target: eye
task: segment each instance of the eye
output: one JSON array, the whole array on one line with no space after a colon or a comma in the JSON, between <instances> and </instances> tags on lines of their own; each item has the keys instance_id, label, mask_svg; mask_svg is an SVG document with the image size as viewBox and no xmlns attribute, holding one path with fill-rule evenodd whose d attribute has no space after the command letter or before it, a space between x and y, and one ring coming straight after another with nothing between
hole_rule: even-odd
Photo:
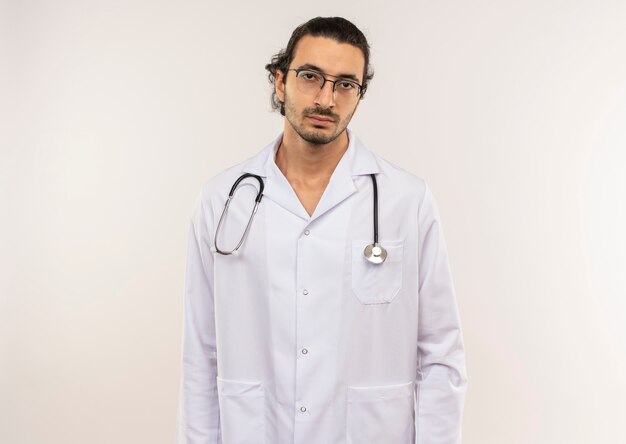
<instances>
[{"instance_id":1,"label":"eye","mask_svg":"<svg viewBox=\"0 0 626 444\"><path fill-rule=\"evenodd\" d=\"M346 81L341 81L337 83L338 87L342 90L348 91L353 89L357 88L356 84L352 83L354 82Z\"/></svg>"},{"instance_id":2,"label":"eye","mask_svg":"<svg viewBox=\"0 0 626 444\"><path fill-rule=\"evenodd\" d=\"M301 71L298 75L298 77L304 80L310 81L314 81L319 80L320 76L315 73L310 71Z\"/></svg>"}]
</instances>

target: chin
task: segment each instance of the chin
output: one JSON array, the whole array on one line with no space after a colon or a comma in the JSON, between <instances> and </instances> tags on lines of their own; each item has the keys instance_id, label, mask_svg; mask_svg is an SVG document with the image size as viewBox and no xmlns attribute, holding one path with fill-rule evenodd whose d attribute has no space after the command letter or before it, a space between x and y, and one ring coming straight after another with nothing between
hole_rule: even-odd
<instances>
[{"instance_id":1,"label":"chin","mask_svg":"<svg viewBox=\"0 0 626 444\"><path fill-rule=\"evenodd\" d=\"M343 128L337 132L337 128L333 128L321 127L313 126L313 129L309 130L301 127L296 129L301 138L309 143L317 145L324 145L332 142L335 140L344 132L345 128Z\"/></svg>"},{"instance_id":2,"label":"chin","mask_svg":"<svg viewBox=\"0 0 626 444\"><path fill-rule=\"evenodd\" d=\"M317 132L303 132L299 134L304 140L312 144L319 145L324 145L329 143L335 140L341 133L335 134L325 134Z\"/></svg>"}]
</instances>

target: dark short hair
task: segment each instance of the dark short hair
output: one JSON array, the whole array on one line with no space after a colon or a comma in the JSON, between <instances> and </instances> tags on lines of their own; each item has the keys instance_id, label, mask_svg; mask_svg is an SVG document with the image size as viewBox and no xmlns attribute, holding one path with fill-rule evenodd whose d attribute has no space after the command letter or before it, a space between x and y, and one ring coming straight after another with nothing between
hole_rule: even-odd
<instances>
[{"instance_id":1,"label":"dark short hair","mask_svg":"<svg viewBox=\"0 0 626 444\"><path fill-rule=\"evenodd\" d=\"M281 114L285 116L284 105L276 95L275 88L276 73L280 70L285 75L294 57L296 46L300 39L307 35L330 38L340 43L346 43L355 46L361 50L365 61L362 84L361 99L366 91L368 82L374 77L369 63L370 51L368 41L362 32L351 22L341 17L316 17L297 27L292 34L286 48L273 56L270 63L264 67L269 72L268 76L272 89L271 102L273 110L279 110ZM283 82L286 77L283 75Z\"/></svg>"}]
</instances>

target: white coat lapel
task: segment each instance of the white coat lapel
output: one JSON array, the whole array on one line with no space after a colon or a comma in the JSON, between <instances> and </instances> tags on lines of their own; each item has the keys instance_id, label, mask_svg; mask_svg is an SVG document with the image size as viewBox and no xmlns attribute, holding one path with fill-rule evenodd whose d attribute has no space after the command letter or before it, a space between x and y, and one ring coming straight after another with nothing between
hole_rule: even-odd
<instances>
[{"instance_id":1,"label":"white coat lapel","mask_svg":"<svg viewBox=\"0 0 626 444\"><path fill-rule=\"evenodd\" d=\"M379 172L379 167L374 157L353 134L350 130L348 130L349 144L348 149L340 161L332 175L328 185L319 203L314 212L312 219L318 218L349 197L357 191L353 176L362 175L374 174Z\"/></svg>"},{"instance_id":2,"label":"white coat lapel","mask_svg":"<svg viewBox=\"0 0 626 444\"><path fill-rule=\"evenodd\" d=\"M354 153L352 144L351 142L348 149L337 165L319 202L315 209L311 219L313 220L318 218L356 192L356 187L352 178L350 167L350 160Z\"/></svg>"},{"instance_id":3,"label":"white coat lapel","mask_svg":"<svg viewBox=\"0 0 626 444\"><path fill-rule=\"evenodd\" d=\"M274 141L267 146L243 166L243 171L261 176L265 181L264 195L262 201L269 199L284 209L305 220L311 219L308 214L300 202L293 189L276 165L274 160L277 147L282 139L282 132Z\"/></svg>"},{"instance_id":4,"label":"white coat lapel","mask_svg":"<svg viewBox=\"0 0 626 444\"><path fill-rule=\"evenodd\" d=\"M280 170L275 164L273 158L269 167L270 170L265 190L265 198L269 199L276 203L283 208L297 216L305 220L311 219L291 186Z\"/></svg>"}]
</instances>

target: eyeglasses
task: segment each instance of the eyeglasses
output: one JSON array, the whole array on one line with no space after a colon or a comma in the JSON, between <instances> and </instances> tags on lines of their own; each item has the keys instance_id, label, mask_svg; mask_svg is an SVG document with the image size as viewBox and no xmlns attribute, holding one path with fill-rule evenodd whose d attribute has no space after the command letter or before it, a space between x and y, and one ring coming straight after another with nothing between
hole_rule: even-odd
<instances>
[{"instance_id":1,"label":"eyeglasses","mask_svg":"<svg viewBox=\"0 0 626 444\"><path fill-rule=\"evenodd\" d=\"M338 78L333 81L329 79L322 73L308 69L303 69L288 69L288 71L296 71L296 84L300 92L309 95L316 95L324 86L327 81L333 84L332 90L335 95L335 100L340 100L346 102L350 102L355 100L362 94L363 86L354 81L343 78ZM329 77L336 77L329 75Z\"/></svg>"}]
</instances>

